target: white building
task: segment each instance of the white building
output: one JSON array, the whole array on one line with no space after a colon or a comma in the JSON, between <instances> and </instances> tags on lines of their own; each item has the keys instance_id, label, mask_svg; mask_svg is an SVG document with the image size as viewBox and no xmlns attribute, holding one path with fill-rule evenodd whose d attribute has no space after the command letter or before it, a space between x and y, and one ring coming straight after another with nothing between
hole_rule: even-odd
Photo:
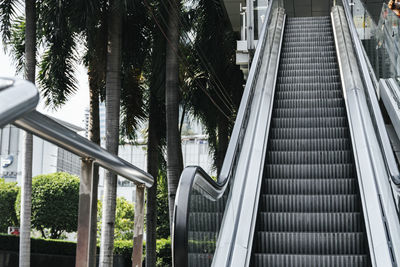
<instances>
[{"instance_id":1,"label":"white building","mask_svg":"<svg viewBox=\"0 0 400 267\"><path fill-rule=\"evenodd\" d=\"M61 171L70 173L76 175L80 175L80 158L72 153L65 150L57 146L38 137L34 136L33 139L33 161L32 172L33 176L57 172ZM0 171L0 177L5 178L6 181L21 181L22 169L23 133L21 130L12 125L8 125L1 129L0 130L0 156L1 160ZM62 121L60 120L55 120L68 128L77 132L82 132L84 129Z\"/></svg>"}]
</instances>

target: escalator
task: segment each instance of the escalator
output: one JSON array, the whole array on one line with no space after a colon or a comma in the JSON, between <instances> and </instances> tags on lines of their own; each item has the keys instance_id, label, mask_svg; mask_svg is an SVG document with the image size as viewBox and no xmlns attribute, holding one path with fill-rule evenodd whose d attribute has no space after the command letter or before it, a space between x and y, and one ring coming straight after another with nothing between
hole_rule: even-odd
<instances>
[{"instance_id":1,"label":"escalator","mask_svg":"<svg viewBox=\"0 0 400 267\"><path fill-rule=\"evenodd\" d=\"M343 97L330 17L314 17L310 18L287 18L283 41L269 139L263 182L259 203L256 231L254 238L252 266L369 266L367 237L365 231L354 163L345 105Z\"/></svg>"},{"instance_id":2,"label":"escalator","mask_svg":"<svg viewBox=\"0 0 400 267\"><path fill-rule=\"evenodd\" d=\"M173 228L173 261L175 267L232 266L277 267L296 266L333 267L398 266L400 259L400 225L395 199L397 181L400 176L384 127L374 87L354 25L347 0L343 0L343 6L333 6L331 16L319 17L286 17L282 1L276 0L269 6L237 117L221 172L216 181L198 166L187 167L182 174L176 198Z\"/></svg>"}]
</instances>

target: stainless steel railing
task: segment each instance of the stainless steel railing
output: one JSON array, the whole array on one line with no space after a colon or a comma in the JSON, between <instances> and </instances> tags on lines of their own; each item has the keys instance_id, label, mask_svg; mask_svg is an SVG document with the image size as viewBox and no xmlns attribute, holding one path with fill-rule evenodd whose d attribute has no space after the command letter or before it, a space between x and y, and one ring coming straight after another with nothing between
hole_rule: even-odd
<instances>
[{"instance_id":1,"label":"stainless steel railing","mask_svg":"<svg viewBox=\"0 0 400 267\"><path fill-rule=\"evenodd\" d=\"M27 131L43 139L61 147L81 157L82 161L80 188L77 247L76 260L76 266L95 266L96 254L96 224L97 202L97 190L98 178L93 176L93 169L95 164L104 168L116 174L124 177L138 185L142 184L148 187L152 186L154 180L152 176L137 167L102 148L96 144L90 141L35 110L39 100L39 95L38 91L33 84L26 81L9 79L0 79L0 128L9 123L12 123L18 127Z\"/></svg>"}]
</instances>

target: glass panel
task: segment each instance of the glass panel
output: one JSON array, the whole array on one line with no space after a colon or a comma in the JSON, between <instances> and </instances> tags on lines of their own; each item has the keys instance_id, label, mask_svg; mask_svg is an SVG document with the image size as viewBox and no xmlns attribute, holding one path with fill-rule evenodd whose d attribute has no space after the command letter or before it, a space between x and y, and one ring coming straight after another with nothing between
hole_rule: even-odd
<instances>
[{"instance_id":1,"label":"glass panel","mask_svg":"<svg viewBox=\"0 0 400 267\"><path fill-rule=\"evenodd\" d=\"M358 33L377 79L384 78L395 78L400 84L400 40L399 35L400 27L399 25L400 19L392 10L388 8L387 4L382 4L379 17L376 14L375 18L370 14L378 12L371 9L377 7L372 5L371 6L365 5L361 0L355 0L352 9L353 19Z\"/></svg>"}]
</instances>

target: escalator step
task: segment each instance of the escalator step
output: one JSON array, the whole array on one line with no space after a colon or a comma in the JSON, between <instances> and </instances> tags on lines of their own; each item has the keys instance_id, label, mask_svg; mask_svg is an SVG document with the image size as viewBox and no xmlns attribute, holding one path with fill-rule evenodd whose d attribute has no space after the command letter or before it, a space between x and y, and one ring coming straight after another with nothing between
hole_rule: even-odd
<instances>
[{"instance_id":1,"label":"escalator step","mask_svg":"<svg viewBox=\"0 0 400 267\"><path fill-rule=\"evenodd\" d=\"M266 267L264 266L273 267L336 267L359 267L368 266L369 261L368 256L364 255L304 255L282 254L266 254L256 253L253 260L252 267Z\"/></svg>"},{"instance_id":2,"label":"escalator step","mask_svg":"<svg viewBox=\"0 0 400 267\"><path fill-rule=\"evenodd\" d=\"M332 99L322 99L318 101L317 101L310 99L300 99L296 100L286 99L276 99L274 104L276 108L307 108L338 107L344 107L344 100L341 98L336 98Z\"/></svg>"},{"instance_id":3,"label":"escalator step","mask_svg":"<svg viewBox=\"0 0 400 267\"><path fill-rule=\"evenodd\" d=\"M260 202L261 211L270 212L357 212L361 210L358 200L358 196L355 194L351 195L347 194L345 195L261 195Z\"/></svg>"},{"instance_id":4,"label":"escalator step","mask_svg":"<svg viewBox=\"0 0 400 267\"><path fill-rule=\"evenodd\" d=\"M315 178L319 179L320 178L350 178L355 177L356 173L355 174L354 164L299 164L295 165L291 164L271 164L267 163L265 169L265 178L279 178L283 179L288 178L296 178L301 179L306 178L310 179Z\"/></svg>"},{"instance_id":5,"label":"escalator step","mask_svg":"<svg viewBox=\"0 0 400 267\"><path fill-rule=\"evenodd\" d=\"M337 69L337 63L331 62L333 63L322 63L318 64L314 63L298 64L292 64L284 65L280 66L279 70L296 70L301 69L306 70L310 70L329 69Z\"/></svg>"},{"instance_id":6,"label":"escalator step","mask_svg":"<svg viewBox=\"0 0 400 267\"><path fill-rule=\"evenodd\" d=\"M195 252L197 253L190 253L189 251L188 258L189 265L187 266L194 267L198 267L211 266L213 255L210 251L210 253L201 253Z\"/></svg>"},{"instance_id":7,"label":"escalator step","mask_svg":"<svg viewBox=\"0 0 400 267\"><path fill-rule=\"evenodd\" d=\"M213 201L208 199L201 195L191 195L190 200L190 211L193 212L200 212L205 210L210 211L217 212L221 212L224 210L225 204L225 200L223 199L219 201Z\"/></svg>"},{"instance_id":8,"label":"escalator step","mask_svg":"<svg viewBox=\"0 0 400 267\"><path fill-rule=\"evenodd\" d=\"M290 195L294 195L298 194L303 195L319 195L326 194L330 195L341 194L354 194L357 190L357 183L356 179L352 178L334 179L329 179L266 179L264 182L262 192L265 194L274 194L281 195L285 194Z\"/></svg>"},{"instance_id":9,"label":"escalator step","mask_svg":"<svg viewBox=\"0 0 400 267\"><path fill-rule=\"evenodd\" d=\"M308 128L290 129L286 129L270 128L270 138L275 139L316 139L323 138L327 139L338 138L349 138L349 132L347 127L343 127L339 128Z\"/></svg>"},{"instance_id":10,"label":"escalator step","mask_svg":"<svg viewBox=\"0 0 400 267\"><path fill-rule=\"evenodd\" d=\"M268 212L262 212L259 214L258 229L259 231L280 232L317 232L321 233L340 232L362 232L362 216L359 212L323 213L306 213L302 212L298 213Z\"/></svg>"},{"instance_id":11,"label":"escalator step","mask_svg":"<svg viewBox=\"0 0 400 267\"><path fill-rule=\"evenodd\" d=\"M267 160L269 164L330 164L353 163L353 158L352 151L348 150L346 151L285 151L271 151L267 152L266 160Z\"/></svg>"},{"instance_id":12,"label":"escalator step","mask_svg":"<svg viewBox=\"0 0 400 267\"><path fill-rule=\"evenodd\" d=\"M347 127L347 118L343 117L325 117L323 118L272 118L271 123L272 127L281 128L310 128L331 127ZM323 100L318 100L321 101Z\"/></svg>"},{"instance_id":13,"label":"escalator step","mask_svg":"<svg viewBox=\"0 0 400 267\"><path fill-rule=\"evenodd\" d=\"M282 59L289 58L300 58L302 59L306 57L322 58L329 57L333 57L336 55L335 52L331 51L327 52L321 51L310 51L308 52L283 52L281 53L281 57Z\"/></svg>"},{"instance_id":14,"label":"escalator step","mask_svg":"<svg viewBox=\"0 0 400 267\"><path fill-rule=\"evenodd\" d=\"M222 214L219 212L191 212L189 215L189 228L193 231L203 231L207 232L216 231L218 230L222 222Z\"/></svg>"},{"instance_id":15,"label":"escalator step","mask_svg":"<svg viewBox=\"0 0 400 267\"><path fill-rule=\"evenodd\" d=\"M310 42L306 41L308 40L302 41L295 40L293 41L284 43L283 46L283 48L288 47L306 47L310 46ZM313 41L312 44L314 46L326 46L326 45L330 46L334 46L335 44L333 40L320 41L316 40L318 41Z\"/></svg>"},{"instance_id":16,"label":"escalator step","mask_svg":"<svg viewBox=\"0 0 400 267\"><path fill-rule=\"evenodd\" d=\"M280 69L278 73L279 73L280 76L287 77L297 77L301 76L303 77L310 76L308 77L317 76L339 76L340 74L338 70L336 69L321 69L317 69L309 70L305 69L289 70L284 70Z\"/></svg>"},{"instance_id":17,"label":"escalator step","mask_svg":"<svg viewBox=\"0 0 400 267\"><path fill-rule=\"evenodd\" d=\"M367 252L366 246L367 242L365 234L360 232L346 233L315 233L293 232L288 233L282 232L257 232L257 238L259 242L256 243L254 248L256 252L261 252L270 254L274 253L283 254L314 254L318 255L325 254L359 254Z\"/></svg>"},{"instance_id":18,"label":"escalator step","mask_svg":"<svg viewBox=\"0 0 400 267\"><path fill-rule=\"evenodd\" d=\"M277 80L280 83L289 83L293 84L300 83L329 83L341 81L339 75L332 75L330 76L293 76L289 77L285 76L279 76Z\"/></svg>"},{"instance_id":19,"label":"escalator step","mask_svg":"<svg viewBox=\"0 0 400 267\"><path fill-rule=\"evenodd\" d=\"M276 87L277 92L290 91L317 91L321 90L328 91L332 90L337 91L341 91L341 86L339 81L334 82L322 84L323 83L312 83L292 84L277 84L277 89Z\"/></svg>"},{"instance_id":20,"label":"escalator step","mask_svg":"<svg viewBox=\"0 0 400 267\"><path fill-rule=\"evenodd\" d=\"M282 57L280 58L280 62L283 64L298 64L317 63L336 63L336 57L331 57L333 56L329 57L313 57L301 58L297 57L293 58L287 57Z\"/></svg>"},{"instance_id":21,"label":"escalator step","mask_svg":"<svg viewBox=\"0 0 400 267\"><path fill-rule=\"evenodd\" d=\"M323 107L319 108L277 108L273 109L272 117L277 118L311 118L332 117L346 117L346 111L344 107L340 107L326 108ZM275 95L276 99L294 99L297 95L301 95L301 92L280 92ZM342 94L334 92L336 91L332 91L327 94L331 98L335 98ZM313 95L314 91L307 91L307 93L303 92L303 94L308 95ZM320 92L316 91L315 96L319 95L323 95L324 91Z\"/></svg>"},{"instance_id":22,"label":"escalator step","mask_svg":"<svg viewBox=\"0 0 400 267\"><path fill-rule=\"evenodd\" d=\"M350 140L345 138L329 139L274 139L270 138L268 146L270 151L335 151L350 150L351 148L350 144Z\"/></svg>"}]
</instances>

